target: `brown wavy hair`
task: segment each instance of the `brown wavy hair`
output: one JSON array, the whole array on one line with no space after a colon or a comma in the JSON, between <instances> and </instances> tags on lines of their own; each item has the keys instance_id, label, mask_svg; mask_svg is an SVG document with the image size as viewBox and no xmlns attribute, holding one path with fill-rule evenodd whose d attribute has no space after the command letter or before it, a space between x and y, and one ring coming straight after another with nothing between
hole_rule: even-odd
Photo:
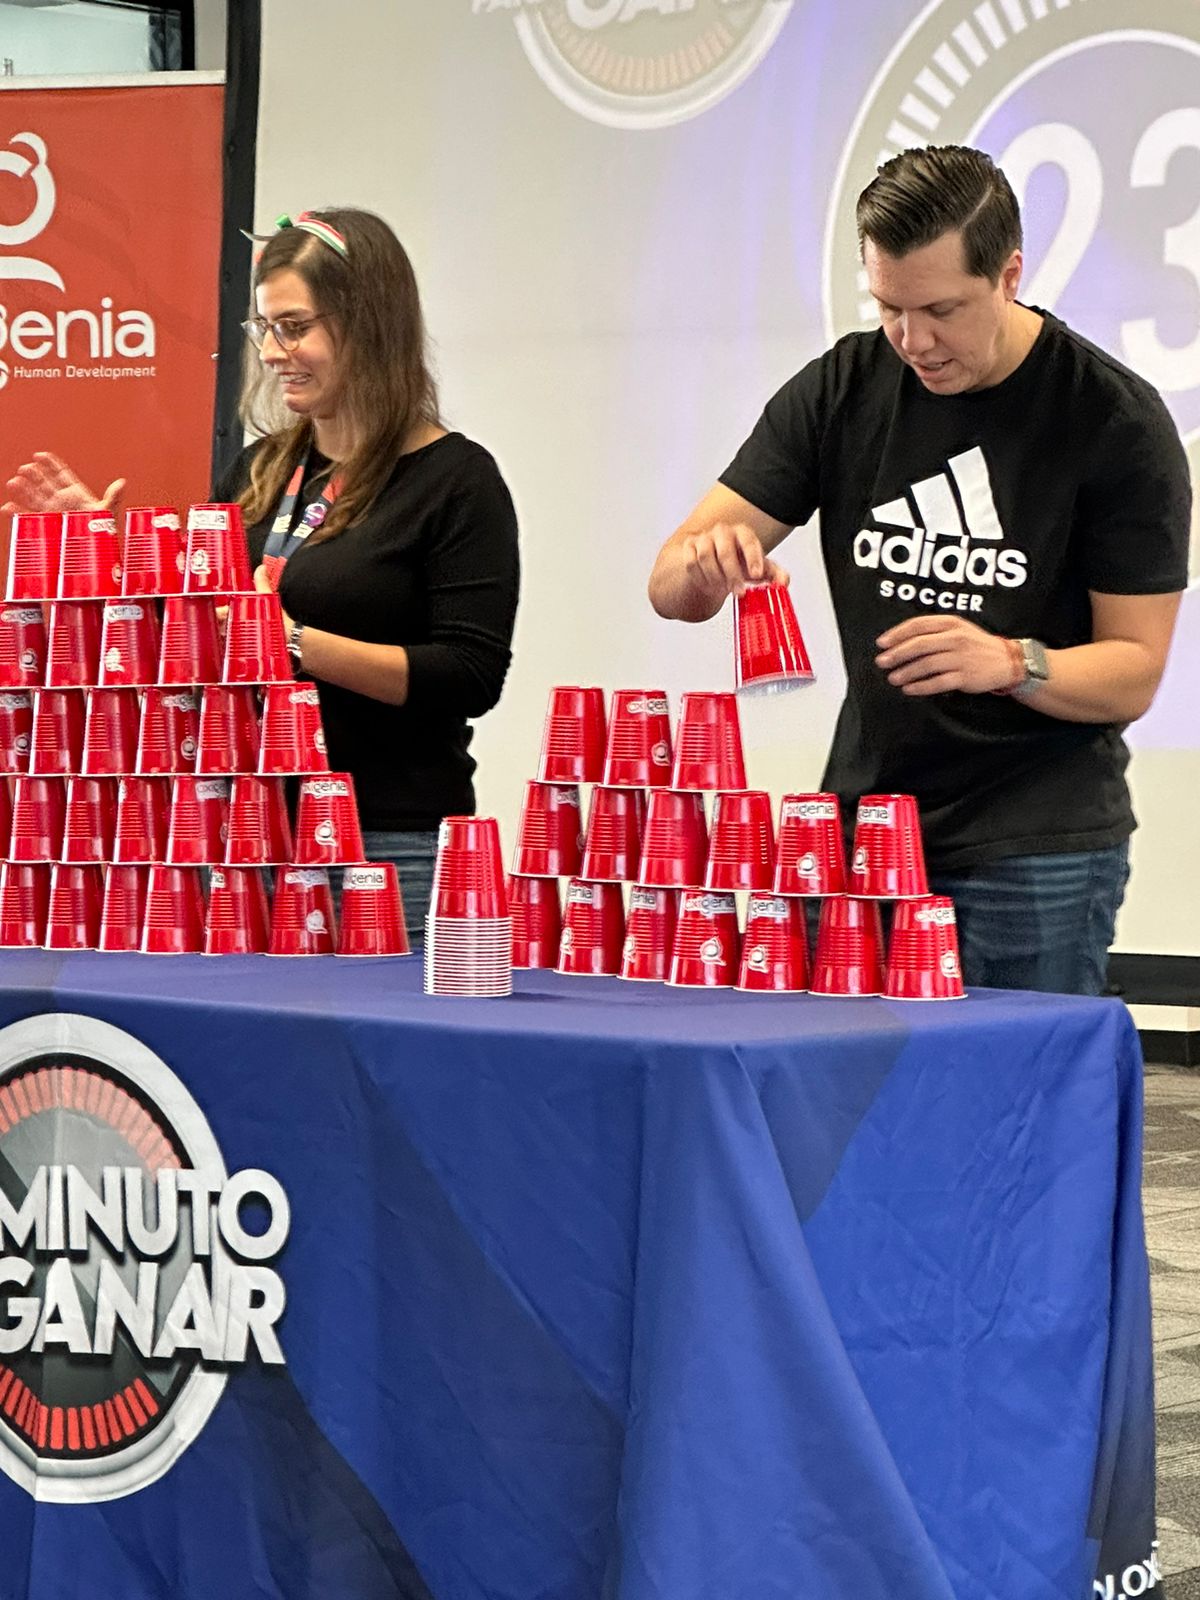
<instances>
[{"instance_id":1,"label":"brown wavy hair","mask_svg":"<svg viewBox=\"0 0 1200 1600\"><path fill-rule=\"evenodd\" d=\"M1022 247L1022 227L1018 202L1006 177L985 152L961 146L934 146L905 150L885 163L857 200L856 217L860 247L867 238L890 257L899 258L930 244L950 230L961 231L966 272L996 284L1013 251Z\"/></svg>"},{"instance_id":2,"label":"brown wavy hair","mask_svg":"<svg viewBox=\"0 0 1200 1600\"><path fill-rule=\"evenodd\" d=\"M428 343L415 276L407 253L389 226L373 213L348 207L307 213L335 228L347 242L347 257L302 228L283 227L265 245L253 271L254 290L280 269L296 271L312 295L314 309L327 317L353 443L350 455L338 465L344 485L321 527L310 536L313 543L334 537L363 517L390 476L413 429L421 423L441 425L437 393L428 358ZM252 462L251 479L240 500L248 526L264 521L273 512L297 463L304 459L314 438L310 420L292 418L283 406L273 379L252 347L248 350L240 416L248 429L266 437Z\"/></svg>"}]
</instances>

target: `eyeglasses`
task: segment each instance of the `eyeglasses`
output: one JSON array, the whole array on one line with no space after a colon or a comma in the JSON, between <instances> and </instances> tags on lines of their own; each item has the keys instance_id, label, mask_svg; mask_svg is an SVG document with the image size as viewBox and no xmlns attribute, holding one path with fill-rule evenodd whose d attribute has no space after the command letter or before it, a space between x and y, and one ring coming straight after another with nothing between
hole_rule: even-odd
<instances>
[{"instance_id":1,"label":"eyeglasses","mask_svg":"<svg viewBox=\"0 0 1200 1600\"><path fill-rule=\"evenodd\" d=\"M289 352L297 348L312 327L317 323L326 319L323 314L315 314L304 319L289 317L271 320L258 316L242 322L242 329L254 345L261 350L268 328L282 349Z\"/></svg>"}]
</instances>

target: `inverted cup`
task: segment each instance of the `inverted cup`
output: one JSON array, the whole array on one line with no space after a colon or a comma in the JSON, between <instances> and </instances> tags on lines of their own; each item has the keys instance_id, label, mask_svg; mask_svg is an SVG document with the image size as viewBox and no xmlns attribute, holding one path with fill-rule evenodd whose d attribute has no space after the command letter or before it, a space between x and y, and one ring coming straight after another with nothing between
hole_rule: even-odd
<instances>
[{"instance_id":1,"label":"inverted cup","mask_svg":"<svg viewBox=\"0 0 1200 1600\"><path fill-rule=\"evenodd\" d=\"M736 890L765 890L770 887L774 873L775 855L770 795L765 791L739 790L715 795L704 885L711 889Z\"/></svg>"},{"instance_id":2,"label":"inverted cup","mask_svg":"<svg viewBox=\"0 0 1200 1600\"><path fill-rule=\"evenodd\" d=\"M663 690L617 690L613 692L602 781L606 786L663 787L669 783L672 763L672 746L668 700Z\"/></svg>"},{"instance_id":3,"label":"inverted cup","mask_svg":"<svg viewBox=\"0 0 1200 1600\"><path fill-rule=\"evenodd\" d=\"M35 948L44 946L48 917L51 866L43 863L34 864L5 861L0 869L0 948Z\"/></svg>"},{"instance_id":4,"label":"inverted cup","mask_svg":"<svg viewBox=\"0 0 1200 1600\"><path fill-rule=\"evenodd\" d=\"M580 874L587 881L628 881L636 876L640 862L646 806L646 792L635 788L597 785L593 790Z\"/></svg>"},{"instance_id":5,"label":"inverted cup","mask_svg":"<svg viewBox=\"0 0 1200 1600\"><path fill-rule=\"evenodd\" d=\"M57 863L51 869L49 903L45 944L47 949L79 950L96 948L99 939L103 893L103 880L100 866Z\"/></svg>"},{"instance_id":6,"label":"inverted cup","mask_svg":"<svg viewBox=\"0 0 1200 1600\"><path fill-rule=\"evenodd\" d=\"M579 791L576 785L545 783L535 780L527 783L518 830L518 840L513 862L514 873L525 876L573 876L579 873L582 853L582 829Z\"/></svg>"},{"instance_id":7,"label":"inverted cup","mask_svg":"<svg viewBox=\"0 0 1200 1600\"><path fill-rule=\"evenodd\" d=\"M143 954L177 955L202 952L204 942L205 906L200 872L198 868L156 863L149 868L142 935L140 949Z\"/></svg>"},{"instance_id":8,"label":"inverted cup","mask_svg":"<svg viewBox=\"0 0 1200 1600\"><path fill-rule=\"evenodd\" d=\"M603 690L598 687L556 686L551 690L544 728L538 775L539 781L559 783L598 782L602 776L606 741L606 726Z\"/></svg>"},{"instance_id":9,"label":"inverted cup","mask_svg":"<svg viewBox=\"0 0 1200 1600\"><path fill-rule=\"evenodd\" d=\"M624 909L621 884L613 882L588 882L575 877L568 884L557 971L566 974L601 976L618 974L622 963L625 930Z\"/></svg>"},{"instance_id":10,"label":"inverted cup","mask_svg":"<svg viewBox=\"0 0 1200 1600\"><path fill-rule=\"evenodd\" d=\"M88 687L96 683L98 677L103 603L93 600L56 602L50 609L50 621L45 659L45 681L48 688Z\"/></svg>"},{"instance_id":11,"label":"inverted cup","mask_svg":"<svg viewBox=\"0 0 1200 1600\"><path fill-rule=\"evenodd\" d=\"M59 569L58 598L64 600L103 599L119 595L121 591L122 567L115 519L109 512L102 510L66 512L63 517L62 540Z\"/></svg>"},{"instance_id":12,"label":"inverted cup","mask_svg":"<svg viewBox=\"0 0 1200 1600\"><path fill-rule=\"evenodd\" d=\"M266 686L264 693L260 740L258 750L258 772L262 775L301 775L328 772L329 762L320 709L319 693L315 684L284 683Z\"/></svg>"},{"instance_id":13,"label":"inverted cup","mask_svg":"<svg viewBox=\"0 0 1200 1600\"><path fill-rule=\"evenodd\" d=\"M84 727L84 694L78 689L42 689L34 692L34 706L31 748L28 770L31 774L43 776L65 776L78 771L82 754Z\"/></svg>"},{"instance_id":14,"label":"inverted cup","mask_svg":"<svg viewBox=\"0 0 1200 1600\"><path fill-rule=\"evenodd\" d=\"M782 798L773 889L776 894L818 898L846 892L845 846L838 797L830 793L787 794Z\"/></svg>"},{"instance_id":15,"label":"inverted cup","mask_svg":"<svg viewBox=\"0 0 1200 1600\"><path fill-rule=\"evenodd\" d=\"M113 848L113 863L121 865L145 865L161 862L165 854L169 812L169 791L167 781L160 777L131 776L123 778L118 782L116 819Z\"/></svg>"},{"instance_id":16,"label":"inverted cup","mask_svg":"<svg viewBox=\"0 0 1200 1600\"><path fill-rule=\"evenodd\" d=\"M53 862L60 858L65 818L65 783L62 778L23 775L15 778L13 784L12 827L8 853L11 860L24 863Z\"/></svg>"},{"instance_id":17,"label":"inverted cup","mask_svg":"<svg viewBox=\"0 0 1200 1600\"><path fill-rule=\"evenodd\" d=\"M122 594L126 596L166 596L181 592L186 558L185 541L178 512L171 506L132 507L126 514L123 556Z\"/></svg>"},{"instance_id":18,"label":"inverted cup","mask_svg":"<svg viewBox=\"0 0 1200 1600\"><path fill-rule=\"evenodd\" d=\"M734 598L735 640L735 680L739 693L772 693L799 687L813 680L814 676L788 587L772 582L749 585Z\"/></svg>"},{"instance_id":19,"label":"inverted cup","mask_svg":"<svg viewBox=\"0 0 1200 1600\"><path fill-rule=\"evenodd\" d=\"M221 682L221 646L215 601L208 595L170 595L163 602L163 623L157 681L162 686L191 686Z\"/></svg>"},{"instance_id":20,"label":"inverted cup","mask_svg":"<svg viewBox=\"0 0 1200 1600\"><path fill-rule=\"evenodd\" d=\"M210 874L210 887L205 929L204 950L205 955L246 954L264 953L268 949L270 934L270 913L266 889L261 871L253 868L214 867Z\"/></svg>"},{"instance_id":21,"label":"inverted cup","mask_svg":"<svg viewBox=\"0 0 1200 1600\"><path fill-rule=\"evenodd\" d=\"M669 969L677 917L678 894L676 890L635 885L631 890L622 960L619 976L628 980L665 982Z\"/></svg>"},{"instance_id":22,"label":"inverted cup","mask_svg":"<svg viewBox=\"0 0 1200 1600\"><path fill-rule=\"evenodd\" d=\"M735 982L738 971L740 943L736 902L733 893L691 889L679 895L679 909L667 981L672 986L693 987L731 987Z\"/></svg>"},{"instance_id":23,"label":"inverted cup","mask_svg":"<svg viewBox=\"0 0 1200 1600\"><path fill-rule=\"evenodd\" d=\"M165 859L168 864L195 866L219 864L225 861L228 831L229 785L224 778L201 778L193 774L181 774L172 779L172 796Z\"/></svg>"},{"instance_id":24,"label":"inverted cup","mask_svg":"<svg viewBox=\"0 0 1200 1600\"><path fill-rule=\"evenodd\" d=\"M514 968L531 969L554 968L558 961L562 924L558 881L556 877L537 877L514 875L507 879L507 895L512 924L512 964Z\"/></svg>"},{"instance_id":25,"label":"inverted cup","mask_svg":"<svg viewBox=\"0 0 1200 1600\"><path fill-rule=\"evenodd\" d=\"M703 880L709 843L703 796L700 792L654 789L648 795L641 859L636 877L638 883L651 887L678 888L698 886Z\"/></svg>"},{"instance_id":26,"label":"inverted cup","mask_svg":"<svg viewBox=\"0 0 1200 1600\"><path fill-rule=\"evenodd\" d=\"M676 736L675 754L670 787L677 790L740 790L746 787L744 756L736 696L731 693L694 692L683 694Z\"/></svg>"},{"instance_id":27,"label":"inverted cup","mask_svg":"<svg viewBox=\"0 0 1200 1600\"><path fill-rule=\"evenodd\" d=\"M103 864L111 859L114 838L116 803L115 783L113 779L76 776L68 779L61 861L71 864Z\"/></svg>"},{"instance_id":28,"label":"inverted cup","mask_svg":"<svg viewBox=\"0 0 1200 1600\"><path fill-rule=\"evenodd\" d=\"M913 795L897 794L863 795L859 801L848 882L850 893L863 898L902 898L923 897L929 894L917 803Z\"/></svg>"},{"instance_id":29,"label":"inverted cup","mask_svg":"<svg viewBox=\"0 0 1200 1600\"><path fill-rule=\"evenodd\" d=\"M188 511L184 582L184 593L229 596L253 590L241 509L237 504L209 503L192 505Z\"/></svg>"},{"instance_id":30,"label":"inverted cup","mask_svg":"<svg viewBox=\"0 0 1200 1600\"><path fill-rule=\"evenodd\" d=\"M328 874L322 867L280 867L276 872L269 947L269 954L276 956L305 956L334 953L336 939L333 903Z\"/></svg>"},{"instance_id":31,"label":"inverted cup","mask_svg":"<svg viewBox=\"0 0 1200 1600\"><path fill-rule=\"evenodd\" d=\"M151 602L146 600L115 600L104 603L101 638L100 660L97 682L102 687L141 687L155 683L158 671L159 635L157 616Z\"/></svg>"},{"instance_id":32,"label":"inverted cup","mask_svg":"<svg viewBox=\"0 0 1200 1600\"><path fill-rule=\"evenodd\" d=\"M142 775L171 775L193 771L196 765L199 725L199 697L194 689L152 687L145 690L142 701L135 765L136 772Z\"/></svg>"},{"instance_id":33,"label":"inverted cup","mask_svg":"<svg viewBox=\"0 0 1200 1600\"><path fill-rule=\"evenodd\" d=\"M203 689L195 770L198 775L229 776L256 771L259 751L259 728L254 688L246 685L210 685Z\"/></svg>"},{"instance_id":34,"label":"inverted cup","mask_svg":"<svg viewBox=\"0 0 1200 1600\"><path fill-rule=\"evenodd\" d=\"M104 872L104 889L98 947L101 951L135 953L140 949L149 871L148 867L110 864Z\"/></svg>"},{"instance_id":35,"label":"inverted cup","mask_svg":"<svg viewBox=\"0 0 1200 1600\"><path fill-rule=\"evenodd\" d=\"M29 691L0 691L0 774L18 774L28 770L32 742L33 698Z\"/></svg>"},{"instance_id":36,"label":"inverted cup","mask_svg":"<svg viewBox=\"0 0 1200 1600\"><path fill-rule=\"evenodd\" d=\"M250 867L273 866L291 862L294 853L293 838L282 780L245 775L232 779L226 857L226 865Z\"/></svg>"},{"instance_id":37,"label":"inverted cup","mask_svg":"<svg viewBox=\"0 0 1200 1600\"><path fill-rule=\"evenodd\" d=\"M951 898L944 896L930 896L923 899L903 900L897 904L893 918L883 992L888 998L910 1000L941 1000L963 998L965 994L958 944L955 910Z\"/></svg>"},{"instance_id":38,"label":"inverted cup","mask_svg":"<svg viewBox=\"0 0 1200 1600\"><path fill-rule=\"evenodd\" d=\"M292 665L287 650L281 603L277 593L257 593L232 596L229 604L222 681L228 684L262 684L274 682L291 683L293 679Z\"/></svg>"},{"instance_id":39,"label":"inverted cup","mask_svg":"<svg viewBox=\"0 0 1200 1600\"><path fill-rule=\"evenodd\" d=\"M397 869L393 862L346 867L343 873L337 950L339 955L361 957L406 956L410 950Z\"/></svg>"},{"instance_id":40,"label":"inverted cup","mask_svg":"<svg viewBox=\"0 0 1200 1600\"><path fill-rule=\"evenodd\" d=\"M305 778L301 783L296 817L293 859L297 865L316 866L359 864L366 860L355 797L353 779L349 773L332 773L327 776Z\"/></svg>"},{"instance_id":41,"label":"inverted cup","mask_svg":"<svg viewBox=\"0 0 1200 1600\"><path fill-rule=\"evenodd\" d=\"M137 691L133 689L95 688L87 692L82 752L79 769L86 776L119 776L131 774L135 767L140 710Z\"/></svg>"},{"instance_id":42,"label":"inverted cup","mask_svg":"<svg viewBox=\"0 0 1200 1600\"><path fill-rule=\"evenodd\" d=\"M880 910L875 900L850 896L832 896L822 901L816 947L810 979L810 991L815 994L843 996L868 996L881 994L883 984L883 943Z\"/></svg>"},{"instance_id":43,"label":"inverted cup","mask_svg":"<svg viewBox=\"0 0 1200 1600\"><path fill-rule=\"evenodd\" d=\"M797 898L755 892L749 896L737 987L750 991L779 992L800 992L806 988L808 979L808 959L805 914L802 902Z\"/></svg>"},{"instance_id":44,"label":"inverted cup","mask_svg":"<svg viewBox=\"0 0 1200 1600\"><path fill-rule=\"evenodd\" d=\"M46 601L58 596L58 573L62 542L63 517L61 513L18 513L12 517L5 597L8 601Z\"/></svg>"},{"instance_id":45,"label":"inverted cup","mask_svg":"<svg viewBox=\"0 0 1200 1600\"><path fill-rule=\"evenodd\" d=\"M48 660L48 643L44 613L41 606L12 604L0 608L0 689L42 686L45 680Z\"/></svg>"}]
</instances>

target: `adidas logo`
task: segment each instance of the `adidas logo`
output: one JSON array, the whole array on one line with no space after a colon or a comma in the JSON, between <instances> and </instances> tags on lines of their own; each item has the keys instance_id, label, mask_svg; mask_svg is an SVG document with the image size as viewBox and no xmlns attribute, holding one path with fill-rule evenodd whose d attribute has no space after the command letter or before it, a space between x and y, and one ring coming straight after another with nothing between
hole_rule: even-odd
<instances>
[{"instance_id":1,"label":"adidas logo","mask_svg":"<svg viewBox=\"0 0 1200 1600\"><path fill-rule=\"evenodd\" d=\"M872 526L860 531L853 544L854 561L860 568L879 569L905 577L981 589L1021 587L1027 580L1027 559L1023 551L1007 547L993 498L987 464L982 449L977 447L949 459L946 472L913 484L905 494L871 511ZM945 592L885 578L880 581L881 597L913 600L938 609L977 612L983 607L981 594Z\"/></svg>"}]
</instances>

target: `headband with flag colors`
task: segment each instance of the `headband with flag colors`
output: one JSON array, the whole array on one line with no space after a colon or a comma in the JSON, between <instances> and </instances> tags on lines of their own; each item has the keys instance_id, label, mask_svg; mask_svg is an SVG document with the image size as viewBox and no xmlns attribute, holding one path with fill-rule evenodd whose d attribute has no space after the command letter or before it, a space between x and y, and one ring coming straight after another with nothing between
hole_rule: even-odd
<instances>
[{"instance_id":1,"label":"headband with flag colors","mask_svg":"<svg viewBox=\"0 0 1200 1600\"><path fill-rule=\"evenodd\" d=\"M301 229L320 239L344 259L348 258L348 248L345 238L329 223L306 211L293 218L284 213L276 219L276 231L293 227ZM242 229L244 236L256 242L264 243L275 236L251 233Z\"/></svg>"}]
</instances>

